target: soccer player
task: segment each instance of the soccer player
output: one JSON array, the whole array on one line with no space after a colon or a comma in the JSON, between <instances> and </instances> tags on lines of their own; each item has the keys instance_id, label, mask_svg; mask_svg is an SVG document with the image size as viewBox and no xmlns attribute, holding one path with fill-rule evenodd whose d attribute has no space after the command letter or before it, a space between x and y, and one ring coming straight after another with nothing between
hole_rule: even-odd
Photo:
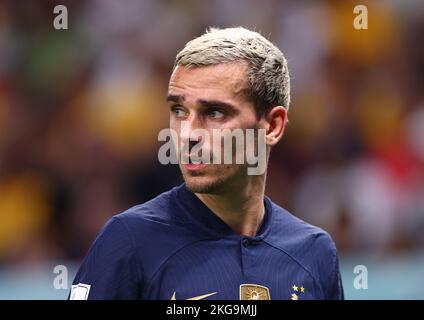
<instances>
[{"instance_id":1,"label":"soccer player","mask_svg":"<svg viewBox=\"0 0 424 320\"><path fill-rule=\"evenodd\" d=\"M188 300L212 299L251 300L286 299L292 300L313 299L344 299L336 247L328 233L297 218L273 202L265 194L266 173L247 175L247 163L216 164L189 162L180 166L185 183L170 190L143 204L134 207L111 218L97 236L75 278L70 294L70 299L143 299ZM283 136L290 102L290 83L287 62L281 51L258 33L240 28L210 29L203 35L191 41L178 53L169 83L167 100L170 112L170 126L190 148L200 142L181 131L181 123L186 121L190 130L201 129L208 131L215 129L263 129L267 160L271 150ZM210 147L212 154L217 151Z\"/></svg>"}]
</instances>

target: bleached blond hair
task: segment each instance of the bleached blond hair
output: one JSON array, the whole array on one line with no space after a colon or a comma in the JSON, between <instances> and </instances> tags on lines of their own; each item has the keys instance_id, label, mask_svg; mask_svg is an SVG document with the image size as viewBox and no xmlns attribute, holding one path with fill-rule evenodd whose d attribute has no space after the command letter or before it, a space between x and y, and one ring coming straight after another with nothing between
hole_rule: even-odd
<instances>
[{"instance_id":1,"label":"bleached blond hair","mask_svg":"<svg viewBox=\"0 0 424 320\"><path fill-rule=\"evenodd\" d=\"M281 51L269 41L257 32L251 31L242 27L221 29L215 28L210 28L202 35L188 42L182 50L177 54L174 65L174 70L177 65L188 67L192 66L197 67L227 63L244 61L248 63L248 87L246 90L249 97L253 102L255 106L257 114L260 116L274 106L284 106L288 111L290 103L290 78L286 59Z\"/></svg>"}]
</instances>

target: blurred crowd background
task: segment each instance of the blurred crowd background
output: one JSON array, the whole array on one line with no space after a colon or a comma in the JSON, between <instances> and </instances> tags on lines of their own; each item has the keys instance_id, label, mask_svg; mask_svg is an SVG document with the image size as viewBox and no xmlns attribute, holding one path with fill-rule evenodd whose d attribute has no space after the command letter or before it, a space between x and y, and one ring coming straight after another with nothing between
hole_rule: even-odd
<instances>
[{"instance_id":1,"label":"blurred crowd background","mask_svg":"<svg viewBox=\"0 0 424 320\"><path fill-rule=\"evenodd\" d=\"M282 141L272 152L266 192L273 200L299 217L328 231L337 243L346 280L352 277L352 267L343 263L364 264L361 258L378 256L380 260L402 257L412 262L401 270L422 269L413 278L404 277L412 283L424 288L424 221L424 2L419 0L353 1L216 0L212 1L133 0L43 1L0 0L0 297L18 298L23 295L9 296L13 286L8 275L15 270L25 269L29 280L32 266L46 264L50 275L57 261L79 264L102 225L113 215L155 196L182 182L177 165L163 166L157 161L158 131L167 127L169 114L165 102L168 81L176 53L191 39L203 33L208 26L224 27L242 26L258 31L281 48L288 60L292 81L292 102L289 114L290 122ZM68 9L68 30L53 29L53 7L63 3ZM368 7L368 30L355 30L353 7L362 3ZM424 289L410 293L406 288L403 297L424 298ZM378 285L374 298L389 296ZM345 283L345 289L355 295L351 283ZM381 283L386 285L390 279L382 278ZM32 291L34 298L44 297Z\"/></svg>"}]
</instances>

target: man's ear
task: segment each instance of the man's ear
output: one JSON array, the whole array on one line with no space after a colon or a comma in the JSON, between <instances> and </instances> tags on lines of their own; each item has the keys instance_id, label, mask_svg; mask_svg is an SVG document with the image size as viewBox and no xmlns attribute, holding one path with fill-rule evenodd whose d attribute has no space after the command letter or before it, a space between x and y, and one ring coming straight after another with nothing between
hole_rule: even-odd
<instances>
[{"instance_id":1,"label":"man's ear","mask_svg":"<svg viewBox=\"0 0 424 320\"><path fill-rule=\"evenodd\" d=\"M287 110L282 106L275 106L269 111L264 115L264 119L265 123L264 123L266 130L266 141L267 145L272 146L278 143L278 142L282 137L288 120L287 115Z\"/></svg>"}]
</instances>

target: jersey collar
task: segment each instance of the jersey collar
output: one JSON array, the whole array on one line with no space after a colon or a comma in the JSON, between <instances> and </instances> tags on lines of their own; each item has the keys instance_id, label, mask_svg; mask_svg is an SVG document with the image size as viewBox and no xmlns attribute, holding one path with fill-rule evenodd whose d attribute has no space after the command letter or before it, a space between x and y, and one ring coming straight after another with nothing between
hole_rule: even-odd
<instances>
[{"instance_id":1,"label":"jersey collar","mask_svg":"<svg viewBox=\"0 0 424 320\"><path fill-rule=\"evenodd\" d=\"M214 213L192 192L188 189L185 183L184 183L177 188L177 195L182 204L185 208L191 220L195 221L202 229L209 232L213 235L220 237L228 235L236 235L232 229L221 219ZM272 201L266 196L264 197L265 213L264 218L262 223L256 236L251 238L254 240L262 240L268 235L272 226L272 219L273 215L272 210Z\"/></svg>"}]
</instances>

